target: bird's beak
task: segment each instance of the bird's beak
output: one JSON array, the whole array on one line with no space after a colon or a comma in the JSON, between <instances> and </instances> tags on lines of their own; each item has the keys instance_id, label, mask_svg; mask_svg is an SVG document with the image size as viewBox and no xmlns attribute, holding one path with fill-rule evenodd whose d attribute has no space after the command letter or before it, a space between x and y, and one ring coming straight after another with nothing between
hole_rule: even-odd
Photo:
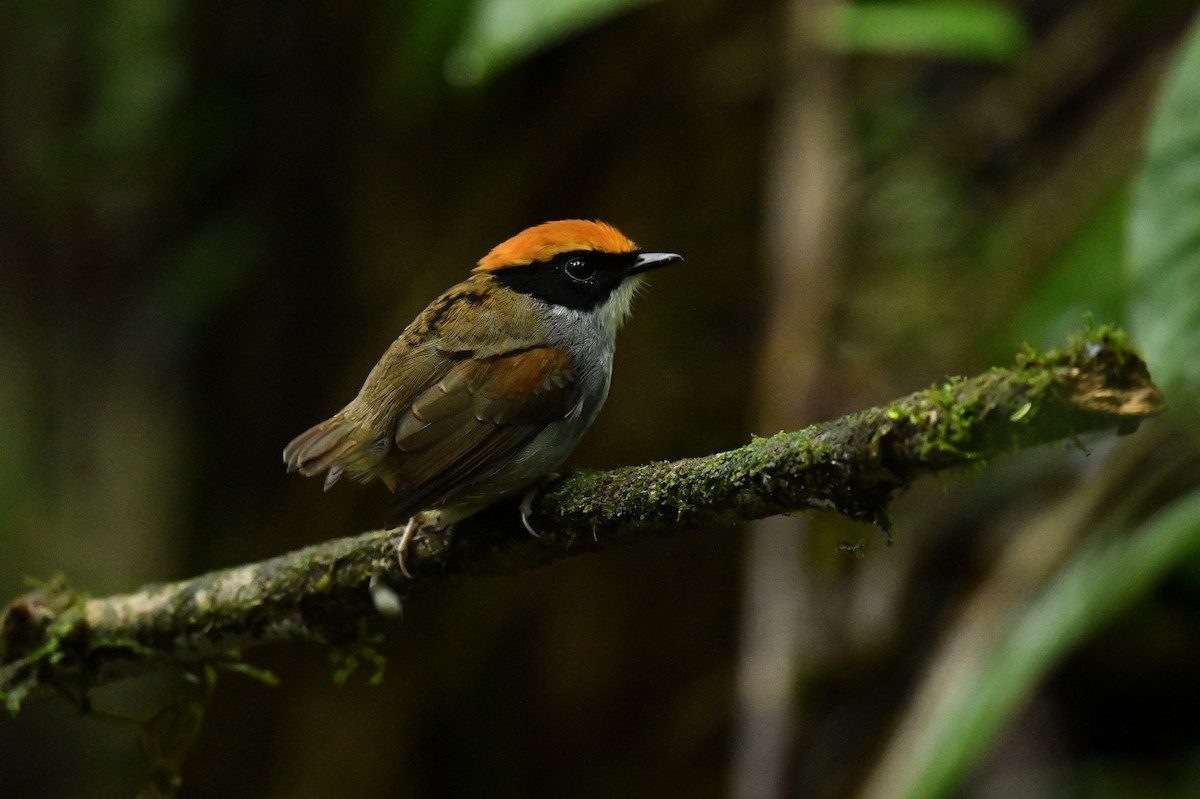
<instances>
[{"instance_id":1,"label":"bird's beak","mask_svg":"<svg viewBox=\"0 0 1200 799\"><path fill-rule=\"evenodd\" d=\"M679 254L666 252L643 252L638 254L635 260L626 270L626 275L634 275L646 272L682 261L683 257Z\"/></svg>"}]
</instances>

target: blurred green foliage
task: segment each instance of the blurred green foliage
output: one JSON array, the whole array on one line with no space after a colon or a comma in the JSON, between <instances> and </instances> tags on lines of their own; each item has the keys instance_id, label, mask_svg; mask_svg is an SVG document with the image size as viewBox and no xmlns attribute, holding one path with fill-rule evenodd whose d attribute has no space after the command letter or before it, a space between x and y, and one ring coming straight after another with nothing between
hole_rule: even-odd
<instances>
[{"instance_id":1,"label":"blurred green foliage","mask_svg":"<svg viewBox=\"0 0 1200 799\"><path fill-rule=\"evenodd\" d=\"M648 3L652 0L554 0L532 3L525 0L475 0L468 10L467 21L460 38L446 58L445 75L454 85L469 85L479 83L491 75L541 49L562 41L623 11Z\"/></svg>"},{"instance_id":2,"label":"blurred green foliage","mask_svg":"<svg viewBox=\"0 0 1200 799\"><path fill-rule=\"evenodd\" d=\"M1047 264L1044 278L1030 293L1021 307L1010 319L1004 337L1007 341L1023 338L1038 346L1044 347L1063 340L1088 322L1126 324L1129 294L1126 272L1126 239L1130 206L1127 190L1122 189L1103 201L1097 211L1062 252Z\"/></svg>"},{"instance_id":3,"label":"blurred green foliage","mask_svg":"<svg viewBox=\"0 0 1200 799\"><path fill-rule=\"evenodd\" d=\"M1022 21L1010 5L976 0L906 0L901 2L859 0L855 2L829 4L820 20L822 41L828 46L845 51L1002 61L1018 57L1029 49L1029 36Z\"/></svg>"},{"instance_id":4,"label":"blurred green foliage","mask_svg":"<svg viewBox=\"0 0 1200 799\"><path fill-rule=\"evenodd\" d=\"M1200 26L1194 25L1167 80L1150 125L1146 163L1141 169L1132 204L1122 191L1108 200L1049 268L1045 286L1033 295L1016 322L1051 339L1078 325L1081 317L1101 313L1106 320L1131 315L1134 334L1161 386L1169 392L1174 410L1195 414L1200 393ZM1166 578L1200 561L1200 491L1186 494L1143 523L1136 523L1137 488L1129 485L1120 504L1090 533L1088 542L1027 606L1004 621L1003 631L968 671L964 684L945 686L958 696L928 720L910 765L911 782L896 787L896 796L927 799L952 795L1055 666L1096 631L1147 598ZM1127 290L1122 269L1127 263L1134 286ZM1131 240L1128 251L1124 245L1127 226Z\"/></svg>"},{"instance_id":5,"label":"blurred green foliage","mask_svg":"<svg viewBox=\"0 0 1200 799\"><path fill-rule=\"evenodd\" d=\"M1129 298L1131 326L1173 408L1200 420L1200 29L1195 29L1188 38L1163 89L1157 111L1148 131L1146 162L1137 183L1130 224L1129 273L1132 284Z\"/></svg>"},{"instance_id":6,"label":"blurred green foliage","mask_svg":"<svg viewBox=\"0 0 1200 799\"><path fill-rule=\"evenodd\" d=\"M1089 542L1055 578L1017 614L1004 620L1003 632L969 669L963 684L946 684L954 699L941 705L928 721L920 744L912 753L912 782L894 787L896 799L931 799L954 795L976 766L1054 668L1085 640L1137 604L1145 601L1163 580L1200 556L1200 492L1195 492L1130 530L1130 508L1092 532Z\"/></svg>"},{"instance_id":7,"label":"blurred green foliage","mask_svg":"<svg viewBox=\"0 0 1200 799\"><path fill-rule=\"evenodd\" d=\"M789 67L785 4L710 0L423 0L414 3L265 5L104 0L86 5L49 1L0 9L0 562L7 591L61 569L82 590L108 591L238 562L379 524L384 495L287 479L277 461L282 443L350 397L369 365L423 303L464 274L476 257L525 224L568 215L607 217L643 244L683 251L686 269L657 276L623 335L611 399L574 462L595 467L708 452L742 443L750 429L767 269L763 236L764 196L779 90ZM813 630L822 636L794 689L798 729L790 778L798 795L852 797L890 739L922 672L937 670L938 645L971 610L1022 533L1104 481L1130 445L1146 439L1158 452L1113 493L1139 495L1146 507L1100 507L1085 539L1055 562L1035 535L1026 566L1051 572L999 622L962 695L924 729L930 751L903 750L918 796L998 794L990 776L1060 775L1054 797L1100 787L1109 799L1194 796L1200 744L1192 718L1147 717L1143 708L1190 708L1200 659L1195 516L1194 410L1200 387L1200 49L1194 33L1179 56L1154 117L1144 171L1135 171L1143 118L1167 53L1196 10L1192 0L835 3L810 37L839 55L826 111L838 117L832 154L853 174L838 190L846 225L818 413L835 416L1007 358L1023 338L1051 346L1086 323L1127 320L1173 410L1120 443L1028 454L916 489L896 507L896 547L875 547L870 532L816 515L810 540ZM742 595L737 531L716 530L505 580L468 582L412 602L378 653L389 661L381 686L332 685L322 652L254 652L283 681L280 690L223 680L183 773L188 796L724 796ZM127 797L143 766L125 735L77 718L77 708L47 701L0 731L0 793L25 797ZM1182 464L1167 483L1146 483L1169 458ZM161 696L129 683L120 689L152 706ZM862 539L866 557L843 554L836 542Z\"/></svg>"}]
</instances>

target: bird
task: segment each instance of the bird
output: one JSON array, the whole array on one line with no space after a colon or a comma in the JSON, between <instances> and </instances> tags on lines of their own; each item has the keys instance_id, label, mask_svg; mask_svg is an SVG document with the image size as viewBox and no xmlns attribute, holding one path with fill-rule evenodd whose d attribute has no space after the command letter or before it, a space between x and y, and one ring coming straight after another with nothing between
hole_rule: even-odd
<instances>
[{"instance_id":1,"label":"bird","mask_svg":"<svg viewBox=\"0 0 1200 799\"><path fill-rule=\"evenodd\" d=\"M295 437L282 452L288 472L324 477L326 491L344 476L363 482L380 481L393 495L389 525L408 519L397 545L400 570L411 578L405 559L413 533L427 525L445 529L507 496L512 496L544 480L570 455L596 417L610 390L616 334L629 314L634 294L645 273L683 260L676 252L645 252L612 225L599 220L565 219L531 226L489 250L467 277L432 301L385 351L354 398L333 416ZM520 513L528 530L529 500L528 495Z\"/></svg>"}]
</instances>

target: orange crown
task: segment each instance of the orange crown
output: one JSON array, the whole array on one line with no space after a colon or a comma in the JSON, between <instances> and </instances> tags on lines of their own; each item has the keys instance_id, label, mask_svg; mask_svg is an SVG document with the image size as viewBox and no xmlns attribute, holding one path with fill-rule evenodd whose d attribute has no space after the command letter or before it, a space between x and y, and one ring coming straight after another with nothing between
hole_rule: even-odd
<instances>
[{"instance_id":1,"label":"orange crown","mask_svg":"<svg viewBox=\"0 0 1200 799\"><path fill-rule=\"evenodd\" d=\"M588 250L611 253L625 253L637 251L637 246L613 226L604 222L574 219L548 222L528 228L496 246L480 260L474 271L492 271L548 260L561 253L580 250Z\"/></svg>"}]
</instances>

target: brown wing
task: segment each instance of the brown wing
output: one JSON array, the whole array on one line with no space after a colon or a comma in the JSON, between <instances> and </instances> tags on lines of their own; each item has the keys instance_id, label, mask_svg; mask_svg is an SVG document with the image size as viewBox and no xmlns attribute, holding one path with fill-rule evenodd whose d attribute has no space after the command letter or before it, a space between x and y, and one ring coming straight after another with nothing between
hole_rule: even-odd
<instances>
[{"instance_id":1,"label":"brown wing","mask_svg":"<svg viewBox=\"0 0 1200 799\"><path fill-rule=\"evenodd\" d=\"M488 477L503 468L546 424L566 417L579 402L580 392L574 381L573 360L564 349L553 347L538 347L486 357L463 358L443 378L419 395L397 421L395 437L396 450L389 459L389 475L397 484L398 501L394 515L397 519L436 505L451 497L456 488Z\"/></svg>"},{"instance_id":2,"label":"brown wing","mask_svg":"<svg viewBox=\"0 0 1200 799\"><path fill-rule=\"evenodd\" d=\"M290 442L284 451L283 458L289 470L310 476L326 473L325 488L329 488L345 473L358 480L381 479L390 489L395 490L395 483L385 466L387 457L392 448L394 408L404 407L452 369L455 361L430 346L413 349L402 340L396 340L372 371L358 396L334 416L302 433Z\"/></svg>"},{"instance_id":3,"label":"brown wing","mask_svg":"<svg viewBox=\"0 0 1200 799\"><path fill-rule=\"evenodd\" d=\"M571 365L565 351L540 346L542 325L531 304L515 307L499 302L487 275L473 275L432 302L387 350L370 373L358 396L336 415L296 437L282 454L289 470L311 476L326 473L325 488L332 486L343 474L365 481L380 479L407 504L408 495L434 501L476 468L494 468L495 458L517 449L537 428L541 416L550 419L574 406ZM444 478L438 477L439 468L450 470ZM405 444L409 434L418 436Z\"/></svg>"}]
</instances>

